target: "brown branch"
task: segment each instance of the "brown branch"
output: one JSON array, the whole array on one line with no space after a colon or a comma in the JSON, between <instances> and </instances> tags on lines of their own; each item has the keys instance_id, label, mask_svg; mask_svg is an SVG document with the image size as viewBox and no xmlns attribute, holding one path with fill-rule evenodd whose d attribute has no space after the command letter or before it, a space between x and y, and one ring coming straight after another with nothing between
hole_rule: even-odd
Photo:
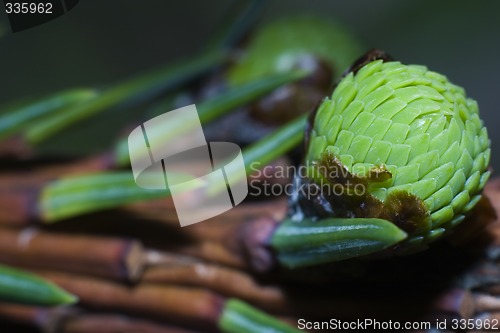
<instances>
[{"instance_id":1,"label":"brown branch","mask_svg":"<svg viewBox=\"0 0 500 333\"><path fill-rule=\"evenodd\" d=\"M20 323L38 327L43 327L48 324L51 310L43 308L21 305L5 303L0 303L0 317L14 323Z\"/></svg>"},{"instance_id":2,"label":"brown branch","mask_svg":"<svg viewBox=\"0 0 500 333\"><path fill-rule=\"evenodd\" d=\"M201 287L209 289L228 297L234 297L242 299L268 310L272 310L275 312L282 312L286 308L287 300L286 293L282 288L275 286L262 285L257 282L254 277L249 274L234 269L203 263L189 263L191 264L177 265L157 266L147 268L141 280L141 283L161 284L170 284L177 285Z\"/></svg>"},{"instance_id":3,"label":"brown branch","mask_svg":"<svg viewBox=\"0 0 500 333\"><path fill-rule=\"evenodd\" d=\"M149 321L130 318L120 315L92 314L84 314L86 315L75 316L68 318L60 325L60 329L53 333L120 333L129 332L152 333L195 333L194 331Z\"/></svg>"},{"instance_id":4,"label":"brown branch","mask_svg":"<svg viewBox=\"0 0 500 333\"><path fill-rule=\"evenodd\" d=\"M135 240L112 237L104 237L50 233L32 228L19 231L4 229L0 229L0 261L7 264L31 268L53 269L117 279L134 281L141 275L144 267L144 253L141 243Z\"/></svg>"},{"instance_id":5,"label":"brown branch","mask_svg":"<svg viewBox=\"0 0 500 333\"><path fill-rule=\"evenodd\" d=\"M469 318L478 313L485 310L496 310L491 305L491 299L487 299L482 295L473 294L467 290L458 288L445 292L440 293L433 290L415 293L397 293L390 295L384 290L378 291L372 287L371 293L367 295L363 291L344 293L351 287L339 282L339 288L330 287L323 289L316 289L304 284L298 287L305 292L297 292L298 286L294 288L285 288L282 283L278 286L267 286L259 285L251 275L233 269L197 262L177 262L173 260L167 265L150 267L146 269L141 283L148 283L186 285L208 288L228 297L235 297L243 299L270 312L284 315L327 316L334 313L338 316L351 319L354 313L358 316L362 314L367 317L380 316L389 319L388 314L393 318L412 319L411 315L434 316L438 317L442 314L451 315L461 318ZM359 287L365 288L372 281L368 278L361 281ZM371 286L384 285L374 280ZM406 276L401 276L401 280L407 280Z\"/></svg>"},{"instance_id":6,"label":"brown branch","mask_svg":"<svg viewBox=\"0 0 500 333\"><path fill-rule=\"evenodd\" d=\"M34 188L42 186L48 181L54 180L63 176L81 174L98 171L105 169L111 164L112 157L107 154L103 154L81 159L79 159L67 162L50 164L51 165L34 168L31 165L28 170L22 171L7 171L0 174L0 189L16 189L30 187Z\"/></svg>"},{"instance_id":7,"label":"brown branch","mask_svg":"<svg viewBox=\"0 0 500 333\"><path fill-rule=\"evenodd\" d=\"M95 308L111 311L118 311L141 316L152 317L191 327L208 327L215 328L224 303L224 298L210 291L202 289L172 286L140 285L131 287L112 282L94 278L89 278L72 274L43 271L35 271L41 276L55 283L79 297L82 304Z\"/></svg>"},{"instance_id":8,"label":"brown branch","mask_svg":"<svg viewBox=\"0 0 500 333\"><path fill-rule=\"evenodd\" d=\"M91 172L100 170L106 167L110 162L110 156L106 155L100 155L94 157L67 163L53 165L23 172L4 172L0 174L0 225L15 226L24 226L40 219L37 211L39 194L44 186L50 181L58 178L62 175L71 175Z\"/></svg>"},{"instance_id":9,"label":"brown branch","mask_svg":"<svg viewBox=\"0 0 500 333\"><path fill-rule=\"evenodd\" d=\"M237 225L249 220L264 216L268 216L278 220L284 219L288 208L286 197L280 197L254 202L247 202L208 220L182 228L183 233L195 239L218 241L226 238L227 233L233 232ZM178 226L179 224L173 201L170 197L165 199L155 200L139 202L127 205L121 208L121 210L137 218L161 222L173 226Z\"/></svg>"},{"instance_id":10,"label":"brown branch","mask_svg":"<svg viewBox=\"0 0 500 333\"><path fill-rule=\"evenodd\" d=\"M241 269L249 269L251 268L245 258L241 256L241 253L231 251L224 245L220 243L206 241L208 242L201 242L194 244L182 245L174 248L173 250L178 253L191 256L210 262L221 264L223 265Z\"/></svg>"},{"instance_id":11,"label":"brown branch","mask_svg":"<svg viewBox=\"0 0 500 333\"><path fill-rule=\"evenodd\" d=\"M49 182L64 176L88 173L109 168L112 164L112 156L105 154L60 165L54 165L24 172L5 172L0 175L0 225L13 226L24 226L33 222L43 220L38 211L38 204L39 196L45 185ZM217 221L219 225L223 224L225 228L229 222L239 221L258 216L271 216L282 219L286 211L286 199L282 198L275 201L268 200L240 205L236 208L210 220ZM128 215L132 214L137 218L163 222L169 225L178 225L178 218L171 198L135 203L120 208ZM223 236L212 228L187 228L194 238L213 239L219 239ZM283 185L289 181L287 177L279 178L273 177L264 179L270 184L279 184ZM266 167L272 170L278 166L284 167L288 160L283 158ZM260 177L250 175L249 180L262 181L262 173Z\"/></svg>"},{"instance_id":12,"label":"brown branch","mask_svg":"<svg viewBox=\"0 0 500 333\"><path fill-rule=\"evenodd\" d=\"M499 312L500 310L500 297L492 296L493 295L479 294L474 294L474 303L475 307L478 312Z\"/></svg>"},{"instance_id":13,"label":"brown branch","mask_svg":"<svg viewBox=\"0 0 500 333\"><path fill-rule=\"evenodd\" d=\"M22 136L13 136L5 140L0 141L0 157L10 157L27 158L31 157L33 153L33 149L29 145Z\"/></svg>"},{"instance_id":14,"label":"brown branch","mask_svg":"<svg viewBox=\"0 0 500 333\"><path fill-rule=\"evenodd\" d=\"M0 189L0 225L5 226L13 226L22 227L27 225L37 218L36 206L37 208L38 190L30 188L26 188L21 190L4 190Z\"/></svg>"},{"instance_id":15,"label":"brown branch","mask_svg":"<svg viewBox=\"0 0 500 333\"><path fill-rule=\"evenodd\" d=\"M82 310L71 308L42 308L20 305L0 303L0 317L11 322L30 325L36 327L47 333L111 333L136 332L147 333L196 333L193 331L171 326L166 324L147 320L128 317L120 314L98 314L86 313Z\"/></svg>"}]
</instances>

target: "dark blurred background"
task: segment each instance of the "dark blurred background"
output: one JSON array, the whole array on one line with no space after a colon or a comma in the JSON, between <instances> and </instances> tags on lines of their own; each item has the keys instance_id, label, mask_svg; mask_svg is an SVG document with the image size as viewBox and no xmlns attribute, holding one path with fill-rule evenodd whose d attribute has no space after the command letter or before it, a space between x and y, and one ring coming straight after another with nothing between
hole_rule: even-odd
<instances>
[{"instance_id":1,"label":"dark blurred background","mask_svg":"<svg viewBox=\"0 0 500 333\"><path fill-rule=\"evenodd\" d=\"M74 86L97 86L115 82L138 73L192 54L200 49L222 17L231 0L208 1L204 0L177 1L145 0L122 0L118 1L80 0L79 5L62 17L37 27L13 34L9 30L5 14L1 12L0 43L0 104L20 98L48 93ZM267 20L292 13L309 12L329 16L343 23L357 35L367 48L376 47L384 50L403 62L423 64L446 75L454 82L465 87L469 95L479 102L481 113L489 129L493 147L493 165L499 167L500 161L499 146L500 132L494 131L498 120L496 99L499 95L500 55L500 1L490 0L481 1L389 0L370 1L366 0L342 1L320 0L275 0L268 3L261 20ZM66 133L69 137L86 138L95 126L107 127L112 132L121 127L120 117L108 114L79 125ZM83 150L94 144L90 142L78 147Z\"/></svg>"}]
</instances>

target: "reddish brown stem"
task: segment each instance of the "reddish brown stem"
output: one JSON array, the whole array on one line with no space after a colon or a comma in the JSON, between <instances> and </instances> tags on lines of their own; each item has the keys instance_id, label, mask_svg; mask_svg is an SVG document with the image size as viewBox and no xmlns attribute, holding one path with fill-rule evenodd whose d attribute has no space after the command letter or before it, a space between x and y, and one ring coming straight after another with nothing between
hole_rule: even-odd
<instances>
[{"instance_id":1,"label":"reddish brown stem","mask_svg":"<svg viewBox=\"0 0 500 333\"><path fill-rule=\"evenodd\" d=\"M30 325L39 328L46 333L117 333L130 332L153 333L196 333L193 331L175 327L161 323L140 319L128 317L117 314L94 314L86 313L80 310L69 308L42 308L20 305L8 304L0 303L0 317L12 322Z\"/></svg>"},{"instance_id":2,"label":"reddish brown stem","mask_svg":"<svg viewBox=\"0 0 500 333\"><path fill-rule=\"evenodd\" d=\"M37 218L37 214L36 209L38 197L38 190L33 188L27 188L20 190L6 190L0 188L0 225L7 226L14 226L21 227L27 225Z\"/></svg>"},{"instance_id":3,"label":"reddish brown stem","mask_svg":"<svg viewBox=\"0 0 500 333\"><path fill-rule=\"evenodd\" d=\"M140 283L171 284L188 286L203 287L209 289L228 297L233 297L240 298L268 310L281 311L286 307L287 300L286 293L279 286L269 286L260 284L249 274L234 269L203 263L190 263L192 264L160 266L150 267L145 271Z\"/></svg>"},{"instance_id":4,"label":"reddish brown stem","mask_svg":"<svg viewBox=\"0 0 500 333\"><path fill-rule=\"evenodd\" d=\"M286 197L280 197L262 201L244 203L220 215L199 223L184 227L181 231L194 239L218 241L227 238L227 234L233 232L238 225L246 221L264 216L268 216L280 221L285 217L288 207ZM135 217L164 223L174 226L178 226L179 224L174 204L171 198L155 200L134 203L123 207L122 210L128 214L132 213Z\"/></svg>"},{"instance_id":5,"label":"reddish brown stem","mask_svg":"<svg viewBox=\"0 0 500 333\"><path fill-rule=\"evenodd\" d=\"M491 312L496 312L500 311L500 297L492 296L493 295L479 294L474 294L474 304L477 311L480 312L486 311Z\"/></svg>"},{"instance_id":6,"label":"reddish brown stem","mask_svg":"<svg viewBox=\"0 0 500 333\"><path fill-rule=\"evenodd\" d=\"M94 157L67 163L60 165L54 165L41 168L35 171L25 172L5 172L0 175L0 225L19 226L24 226L40 219L37 211L39 194L43 187L50 181L58 178L62 175L71 175L96 171L101 170L111 163L111 157L107 155L100 155Z\"/></svg>"},{"instance_id":7,"label":"reddish brown stem","mask_svg":"<svg viewBox=\"0 0 500 333\"><path fill-rule=\"evenodd\" d=\"M33 150L25 140L22 136L14 136L0 142L0 157L8 157L29 158L33 154Z\"/></svg>"},{"instance_id":8,"label":"reddish brown stem","mask_svg":"<svg viewBox=\"0 0 500 333\"><path fill-rule=\"evenodd\" d=\"M39 327L46 325L49 320L51 310L49 309L27 306L14 304L4 303L0 303L0 317L9 320L10 322L26 324Z\"/></svg>"},{"instance_id":9,"label":"reddish brown stem","mask_svg":"<svg viewBox=\"0 0 500 333\"><path fill-rule=\"evenodd\" d=\"M460 289L454 289L444 294L436 299L433 304L433 308L438 310L449 314L456 315L461 318L471 318L476 311L473 297L471 293L467 291Z\"/></svg>"},{"instance_id":10,"label":"reddish brown stem","mask_svg":"<svg viewBox=\"0 0 500 333\"><path fill-rule=\"evenodd\" d=\"M99 279L89 278L71 274L42 271L37 273L79 297L82 304L96 308L120 311L128 313L149 316L193 327L215 327L225 301L222 297L212 292L202 289L170 286L142 285L131 287Z\"/></svg>"},{"instance_id":11,"label":"reddish brown stem","mask_svg":"<svg viewBox=\"0 0 500 333\"><path fill-rule=\"evenodd\" d=\"M129 332L152 333L195 333L194 331L170 326L149 321L129 318L122 315L88 314L68 318L60 325L60 329L56 333L118 333Z\"/></svg>"},{"instance_id":12,"label":"reddish brown stem","mask_svg":"<svg viewBox=\"0 0 500 333\"><path fill-rule=\"evenodd\" d=\"M35 229L25 229L21 231L2 229L0 233L0 261L7 264L32 268L54 269L125 280L136 280L140 275L144 267L144 253L141 243L135 240L118 238L49 233Z\"/></svg>"},{"instance_id":13,"label":"reddish brown stem","mask_svg":"<svg viewBox=\"0 0 500 333\"><path fill-rule=\"evenodd\" d=\"M242 257L241 253L230 251L225 245L215 242L200 242L195 244L183 245L175 248L174 250L179 253L191 256L210 262L217 263L236 268L245 269L251 268L248 264L244 257Z\"/></svg>"},{"instance_id":14,"label":"reddish brown stem","mask_svg":"<svg viewBox=\"0 0 500 333\"><path fill-rule=\"evenodd\" d=\"M196 257L204 260L238 268L242 268L260 271L266 271L275 267L274 255L267 244L279 222L272 218L264 216L255 216L246 220L236 219L234 223L222 220L205 221L195 226L183 228L183 234L194 237L198 242L174 246L171 250L179 253ZM228 227L223 227L224 223ZM220 221L221 225L217 225Z\"/></svg>"}]
</instances>

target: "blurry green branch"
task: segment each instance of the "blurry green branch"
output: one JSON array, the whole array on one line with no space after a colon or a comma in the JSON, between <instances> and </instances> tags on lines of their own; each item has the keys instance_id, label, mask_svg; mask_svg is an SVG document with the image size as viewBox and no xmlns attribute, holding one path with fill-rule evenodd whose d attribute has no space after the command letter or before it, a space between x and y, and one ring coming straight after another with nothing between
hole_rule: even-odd
<instances>
[{"instance_id":1,"label":"blurry green branch","mask_svg":"<svg viewBox=\"0 0 500 333\"><path fill-rule=\"evenodd\" d=\"M79 176L60 180L48 185L42 192L39 205L40 214L45 221L57 221L82 214L121 206L128 203L139 201L144 201L169 196L169 191L153 191L140 188L135 182L130 171L126 172L112 172ZM273 75L267 78L257 80L238 87L234 87L214 98L200 104L198 108L201 122L206 123L237 107L245 104L282 85L299 79L306 76L304 71ZM302 139L305 115L270 136L247 148L244 153L247 171L253 162L259 162L261 166L279 157L297 145ZM128 143L126 138L119 142L115 153L117 164L123 167L129 163ZM170 124L176 129L187 124ZM169 139L169 131L165 130L165 140Z\"/></svg>"},{"instance_id":2,"label":"blurry green branch","mask_svg":"<svg viewBox=\"0 0 500 333\"><path fill-rule=\"evenodd\" d=\"M86 89L75 89L62 92L36 101L28 104L21 103L22 107L4 111L0 117L0 141L16 134L20 134L24 141L31 145L35 145L40 143L64 129L82 120L109 109L127 102L150 99L164 92L186 83L195 77L219 64L226 58L222 52L213 52L191 58L178 64L166 66L136 77L102 90Z\"/></svg>"},{"instance_id":3,"label":"blurry green branch","mask_svg":"<svg viewBox=\"0 0 500 333\"><path fill-rule=\"evenodd\" d=\"M77 216L82 214L120 206L128 203L165 197L170 195L169 190L147 190L137 186L130 171L124 171L122 172L107 172L82 176L64 178L49 185L44 189L41 195L39 208L41 212L41 217L46 221L52 222L71 217Z\"/></svg>"},{"instance_id":4,"label":"blurry green branch","mask_svg":"<svg viewBox=\"0 0 500 333\"><path fill-rule=\"evenodd\" d=\"M221 27L200 54L178 63L163 66L100 90L88 89L78 89L62 92L36 101L28 104L21 103L21 107L9 110L0 117L0 141L14 134L21 134L24 140L30 144L39 144L60 131L80 121L117 106L130 102L147 100L167 91L182 86L192 79L220 64L227 59L228 48L238 41L248 30L262 9L264 2L260 0L245 2L235 2Z\"/></svg>"},{"instance_id":5,"label":"blurry green branch","mask_svg":"<svg viewBox=\"0 0 500 333\"><path fill-rule=\"evenodd\" d=\"M95 90L89 89L73 89L52 95L24 105L19 106L15 109L8 108L2 111L0 118L0 140L6 139L13 134L26 130L28 126L32 126L38 122L46 121L57 114L69 112L71 108L78 104L88 101L97 97L99 93Z\"/></svg>"},{"instance_id":6,"label":"blurry green branch","mask_svg":"<svg viewBox=\"0 0 500 333\"><path fill-rule=\"evenodd\" d=\"M230 88L215 97L202 102L197 105L197 109L201 124L206 124L234 110L251 102L281 86L298 80L304 78L308 73L304 71L293 71L291 72L271 75L262 79L258 79L242 85ZM123 138L117 145L115 149L115 161L118 166L125 166L129 165L129 155L128 138ZM179 124L169 123L163 131L164 138L160 140L170 140L173 136L171 132L175 129L175 131L187 131L191 129L192 124L185 123ZM171 110L163 110L164 113Z\"/></svg>"},{"instance_id":7,"label":"blurry green branch","mask_svg":"<svg viewBox=\"0 0 500 333\"><path fill-rule=\"evenodd\" d=\"M46 186L42 191L39 204L40 214L46 222L54 222L71 217L108 208L117 207L136 201L145 201L154 198L168 197L170 194L167 190L155 191L143 189L137 186L130 171L112 172L90 175L70 177L56 181ZM286 125L275 132L243 150L246 169L250 170L252 163L258 163L262 167L297 146L302 140L306 118L304 115Z\"/></svg>"}]
</instances>

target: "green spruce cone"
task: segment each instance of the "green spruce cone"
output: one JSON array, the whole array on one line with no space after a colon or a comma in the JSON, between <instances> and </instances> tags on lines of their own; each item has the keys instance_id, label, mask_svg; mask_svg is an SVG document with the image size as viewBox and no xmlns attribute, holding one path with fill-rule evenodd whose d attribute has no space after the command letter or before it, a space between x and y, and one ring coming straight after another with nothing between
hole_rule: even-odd
<instances>
[{"instance_id":1,"label":"green spruce cone","mask_svg":"<svg viewBox=\"0 0 500 333\"><path fill-rule=\"evenodd\" d=\"M348 73L338 84L330 98L326 98L318 108L312 121L308 135L305 161L306 173L299 177L298 186L308 186L308 191L302 190L296 206L301 214L307 217L357 217L382 218L392 222L409 234L406 245L420 246L441 237L445 231L459 224L480 199L482 190L489 177L490 142L487 132L479 116L477 103L466 96L464 89L452 83L444 76L419 65L405 65L395 61L375 60L359 65L357 69Z\"/></svg>"},{"instance_id":2,"label":"green spruce cone","mask_svg":"<svg viewBox=\"0 0 500 333\"><path fill-rule=\"evenodd\" d=\"M325 95L329 94L332 85L361 52L360 43L348 30L328 17L305 15L300 15L281 18L259 27L244 46L234 64L228 69L227 78L230 85L239 85L277 73L298 70L302 70L308 73L307 77L302 80L281 87L250 105L248 111L252 118L262 123L273 126L279 126L311 110Z\"/></svg>"},{"instance_id":3,"label":"green spruce cone","mask_svg":"<svg viewBox=\"0 0 500 333\"><path fill-rule=\"evenodd\" d=\"M230 83L237 85L279 72L286 72L300 67L303 56L312 56L322 59L333 70L335 79L339 77L343 70L349 66L362 51L360 44L356 38L344 27L328 18L308 15L300 15L278 19L262 26L255 32L246 48L245 52L233 67L231 67L228 74Z\"/></svg>"}]
</instances>

